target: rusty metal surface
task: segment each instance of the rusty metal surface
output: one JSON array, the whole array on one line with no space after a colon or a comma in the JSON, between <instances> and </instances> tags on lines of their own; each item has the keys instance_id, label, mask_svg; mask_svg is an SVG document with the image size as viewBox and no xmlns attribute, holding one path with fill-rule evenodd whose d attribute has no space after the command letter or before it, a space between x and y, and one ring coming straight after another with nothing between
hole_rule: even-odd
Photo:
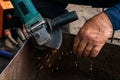
<instances>
[{"instance_id":1,"label":"rusty metal surface","mask_svg":"<svg viewBox=\"0 0 120 80\"><path fill-rule=\"evenodd\" d=\"M92 59L85 59L78 57L77 56L73 54L72 50L72 46L73 40L75 36L73 35L68 34L64 34L63 43L60 49L58 50L53 50L43 51L38 51L37 61L38 65L39 73L40 74L39 76L41 80L119 80L120 78L120 67L119 69L120 63L120 46L106 43L104 47L102 49L100 53L97 57L98 58Z\"/></svg>"},{"instance_id":2,"label":"rusty metal surface","mask_svg":"<svg viewBox=\"0 0 120 80\"><path fill-rule=\"evenodd\" d=\"M0 75L0 80L34 80L35 76L35 74L34 61L32 60L32 56L34 52L34 49L30 44L26 43L26 45L25 43L21 49L20 49L16 55L11 61L8 65L3 71Z\"/></svg>"},{"instance_id":3,"label":"rusty metal surface","mask_svg":"<svg viewBox=\"0 0 120 80\"><path fill-rule=\"evenodd\" d=\"M68 34L64 34L63 41L63 43L60 49L58 50L51 49L43 50L38 50L33 47L29 42L26 44L24 46L17 54L11 62L1 74L0 76L0 80L119 80L120 78L120 67L119 69L120 63L120 46L111 44L105 44L97 58L93 59L86 59L80 58L73 54L72 50L72 46L73 42L75 36L73 35Z\"/></svg>"}]
</instances>

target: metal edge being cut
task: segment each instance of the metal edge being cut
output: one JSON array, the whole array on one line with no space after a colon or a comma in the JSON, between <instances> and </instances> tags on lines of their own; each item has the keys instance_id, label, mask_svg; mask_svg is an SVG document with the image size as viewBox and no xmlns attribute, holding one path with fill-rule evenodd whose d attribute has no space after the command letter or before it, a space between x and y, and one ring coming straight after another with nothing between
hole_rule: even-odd
<instances>
[{"instance_id":1,"label":"metal edge being cut","mask_svg":"<svg viewBox=\"0 0 120 80\"><path fill-rule=\"evenodd\" d=\"M18 51L11 61L9 63L5 69L3 70L1 74L3 74L6 70L16 58L23 49L27 42L27 40Z\"/></svg>"},{"instance_id":2,"label":"metal edge being cut","mask_svg":"<svg viewBox=\"0 0 120 80\"><path fill-rule=\"evenodd\" d=\"M58 28L54 30L49 34L51 35L51 39L47 42L48 43L44 45L51 48L59 49L61 47L62 41L62 30L59 28Z\"/></svg>"},{"instance_id":3,"label":"metal edge being cut","mask_svg":"<svg viewBox=\"0 0 120 80\"><path fill-rule=\"evenodd\" d=\"M34 80L35 75L32 74L35 74L35 70L33 66L34 66L34 62L32 59L32 56L34 55L32 55L35 51L34 47L30 44L28 40L22 45L22 46L19 50L14 57L7 66L2 72L0 75L0 80L25 80L29 79L30 80ZM24 76L24 77L21 76L25 75ZM31 64L32 62L33 64ZM29 65L29 69L28 67ZM30 50L31 49L33 50Z\"/></svg>"}]
</instances>

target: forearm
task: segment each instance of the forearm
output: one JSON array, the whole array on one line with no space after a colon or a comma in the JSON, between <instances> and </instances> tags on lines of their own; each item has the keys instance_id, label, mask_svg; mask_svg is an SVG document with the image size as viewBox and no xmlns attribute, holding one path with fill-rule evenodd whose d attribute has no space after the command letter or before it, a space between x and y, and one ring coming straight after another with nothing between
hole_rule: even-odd
<instances>
[{"instance_id":1,"label":"forearm","mask_svg":"<svg viewBox=\"0 0 120 80\"><path fill-rule=\"evenodd\" d=\"M120 29L120 3L116 5L115 5L112 7L108 8L105 12L108 16L112 24L113 28L113 30L117 30Z\"/></svg>"}]
</instances>

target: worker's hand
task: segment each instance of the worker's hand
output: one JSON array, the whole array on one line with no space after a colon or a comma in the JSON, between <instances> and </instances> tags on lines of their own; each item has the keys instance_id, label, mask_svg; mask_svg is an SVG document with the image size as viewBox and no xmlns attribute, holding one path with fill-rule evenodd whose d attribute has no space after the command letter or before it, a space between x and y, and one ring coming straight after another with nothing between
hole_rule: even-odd
<instances>
[{"instance_id":1,"label":"worker's hand","mask_svg":"<svg viewBox=\"0 0 120 80\"><path fill-rule=\"evenodd\" d=\"M96 57L105 43L108 39L109 38L111 37L113 30L111 22L108 17L106 13L103 12L101 13L100 14L95 16L86 22L82 28L81 28L76 37L74 41L73 50L74 53L84 57L86 58L88 57L92 58Z\"/></svg>"}]
</instances>

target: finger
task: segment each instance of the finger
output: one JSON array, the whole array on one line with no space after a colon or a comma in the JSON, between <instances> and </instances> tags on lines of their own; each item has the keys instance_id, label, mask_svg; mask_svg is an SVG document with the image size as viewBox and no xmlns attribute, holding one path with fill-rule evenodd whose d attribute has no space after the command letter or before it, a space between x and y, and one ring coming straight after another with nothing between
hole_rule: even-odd
<instances>
[{"instance_id":1,"label":"finger","mask_svg":"<svg viewBox=\"0 0 120 80\"><path fill-rule=\"evenodd\" d=\"M92 50L90 56L91 58L95 58L99 53L102 47L103 46L95 46Z\"/></svg>"},{"instance_id":2,"label":"finger","mask_svg":"<svg viewBox=\"0 0 120 80\"><path fill-rule=\"evenodd\" d=\"M85 58L89 57L90 54L93 48L93 45L89 44L87 44L85 48L83 54L84 59Z\"/></svg>"},{"instance_id":3,"label":"finger","mask_svg":"<svg viewBox=\"0 0 120 80\"><path fill-rule=\"evenodd\" d=\"M77 36L74 40L73 49L73 51L76 55L77 51L77 48L81 40L81 38Z\"/></svg>"},{"instance_id":4,"label":"finger","mask_svg":"<svg viewBox=\"0 0 120 80\"><path fill-rule=\"evenodd\" d=\"M81 57L82 55L82 54L87 44L86 40L82 39L77 48L77 55L78 53Z\"/></svg>"}]
</instances>

